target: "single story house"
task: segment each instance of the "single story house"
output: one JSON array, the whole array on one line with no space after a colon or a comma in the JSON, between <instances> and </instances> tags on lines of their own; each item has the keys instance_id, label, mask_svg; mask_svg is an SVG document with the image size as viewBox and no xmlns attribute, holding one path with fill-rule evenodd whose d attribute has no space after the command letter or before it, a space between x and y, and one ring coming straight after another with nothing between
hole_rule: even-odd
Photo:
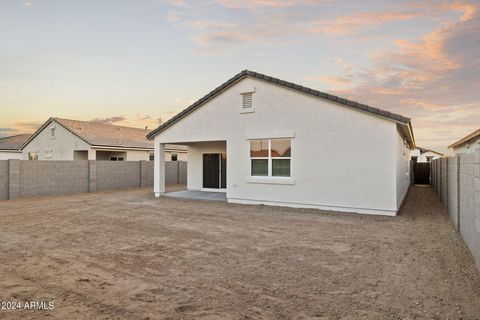
<instances>
[{"instance_id":1,"label":"single story house","mask_svg":"<svg viewBox=\"0 0 480 320\"><path fill-rule=\"evenodd\" d=\"M420 147L417 146L414 150L412 150L410 154L411 158L411 160L415 162L422 163L430 162L443 156L445 156L443 154L436 151Z\"/></svg>"},{"instance_id":2,"label":"single story house","mask_svg":"<svg viewBox=\"0 0 480 320\"><path fill-rule=\"evenodd\" d=\"M21 147L24 160L90 160L123 161L153 160L153 143L146 138L147 130L122 126L58 118L49 118ZM178 160L185 160L187 150L185 146L167 145L164 157L171 161L174 156Z\"/></svg>"},{"instance_id":3,"label":"single story house","mask_svg":"<svg viewBox=\"0 0 480 320\"><path fill-rule=\"evenodd\" d=\"M410 119L405 117L245 69L148 134L148 138L154 140L155 154L154 192L157 197L165 193L165 175L164 150L168 144L188 145L187 189L200 190L226 192L227 202L310 208L396 216L410 185L409 169L410 149L416 148Z\"/></svg>"},{"instance_id":4,"label":"single story house","mask_svg":"<svg viewBox=\"0 0 480 320\"><path fill-rule=\"evenodd\" d=\"M480 151L480 129L479 129L461 139L447 147L453 149L454 154L467 153L476 152Z\"/></svg>"},{"instance_id":5,"label":"single story house","mask_svg":"<svg viewBox=\"0 0 480 320\"><path fill-rule=\"evenodd\" d=\"M20 149L21 147L27 140L31 135L29 134L21 134L17 135L5 137L0 138L0 160L18 159L22 160L22 152Z\"/></svg>"}]
</instances>

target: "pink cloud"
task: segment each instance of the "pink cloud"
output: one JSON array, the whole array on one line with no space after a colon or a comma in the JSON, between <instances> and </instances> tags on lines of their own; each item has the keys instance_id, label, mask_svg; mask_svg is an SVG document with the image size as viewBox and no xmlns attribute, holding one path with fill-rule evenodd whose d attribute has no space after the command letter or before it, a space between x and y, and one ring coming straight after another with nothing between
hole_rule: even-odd
<instances>
[{"instance_id":1,"label":"pink cloud","mask_svg":"<svg viewBox=\"0 0 480 320\"><path fill-rule=\"evenodd\" d=\"M216 0L217 3L225 7L233 9L244 9L267 8L281 8L290 7L298 5L312 5L320 3L327 2L328 1L300 0Z\"/></svg>"},{"instance_id":2,"label":"pink cloud","mask_svg":"<svg viewBox=\"0 0 480 320\"><path fill-rule=\"evenodd\" d=\"M411 19L419 16L419 12L366 12L364 13L358 13L342 16L329 20L321 20L317 22L317 26L310 29L309 32L316 33L325 33L335 35L349 34L360 31L360 30L376 28L386 23L395 22Z\"/></svg>"},{"instance_id":3,"label":"pink cloud","mask_svg":"<svg viewBox=\"0 0 480 320\"><path fill-rule=\"evenodd\" d=\"M480 43L480 21L477 16L468 19L464 17L456 22L452 21L441 27L420 37L419 41L396 40L394 50L384 51L372 56L373 67L355 75L360 82L353 88L335 91L353 99L359 100L413 118L415 135L419 144L432 147L445 146L460 137L462 133L478 129L478 121L480 114L480 62L478 56L478 43ZM471 13L476 11L469 9Z\"/></svg>"},{"instance_id":4,"label":"pink cloud","mask_svg":"<svg viewBox=\"0 0 480 320\"><path fill-rule=\"evenodd\" d=\"M352 85L353 81L350 79L345 77L337 76L318 76L314 77L305 77L305 79L311 81L320 82L324 84L329 88L334 89L344 89L345 87L349 87Z\"/></svg>"},{"instance_id":5,"label":"pink cloud","mask_svg":"<svg viewBox=\"0 0 480 320\"><path fill-rule=\"evenodd\" d=\"M191 38L200 53L209 55L231 53L243 46L252 45L258 46L291 45L297 41L326 44L326 50L348 51L343 57L348 57L353 52L362 51L352 46L360 37L367 46L380 39L385 45L381 48L376 47L368 56L361 57L369 60L369 64L358 65L338 57L329 61L328 70L337 69L336 73L311 75L304 80L323 83L322 87L330 88L337 94L413 118L414 128L419 144L428 147L446 145L458 138L459 133L477 129L480 116L480 61L478 51L480 40L480 18L478 14L478 3L463 1L420 1L396 2L368 11L352 10L353 3L343 3L334 10L326 6L324 1L213 0L201 6L192 0L180 2L182 6L190 8L188 13L196 17L176 22L192 32ZM414 37L409 31L404 38L393 39L389 34L381 34L383 26L400 22L411 27L418 23L430 23L434 29ZM235 15L233 20L220 19L211 13L214 8ZM341 50L333 46L342 41Z\"/></svg>"},{"instance_id":6,"label":"pink cloud","mask_svg":"<svg viewBox=\"0 0 480 320\"><path fill-rule=\"evenodd\" d=\"M478 9L476 5L469 3L453 2L455 3L448 3L444 5L445 8L454 10L459 11L461 11L463 14L460 19L461 22L467 21L473 18L476 14Z\"/></svg>"}]
</instances>

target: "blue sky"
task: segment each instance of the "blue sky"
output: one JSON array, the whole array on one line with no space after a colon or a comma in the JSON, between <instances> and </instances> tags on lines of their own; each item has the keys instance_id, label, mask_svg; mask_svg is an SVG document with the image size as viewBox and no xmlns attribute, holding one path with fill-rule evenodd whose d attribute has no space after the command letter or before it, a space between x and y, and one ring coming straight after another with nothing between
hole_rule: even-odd
<instances>
[{"instance_id":1,"label":"blue sky","mask_svg":"<svg viewBox=\"0 0 480 320\"><path fill-rule=\"evenodd\" d=\"M243 69L249 69L356 100L412 118L417 142L424 147L443 149L448 144L477 129L480 118L480 28L478 2L460 1L362 1L306 0L118 0L112 1L4 0L0 4L0 136L31 131L50 116L99 121L142 127L155 127L159 117L165 120Z\"/></svg>"}]
</instances>

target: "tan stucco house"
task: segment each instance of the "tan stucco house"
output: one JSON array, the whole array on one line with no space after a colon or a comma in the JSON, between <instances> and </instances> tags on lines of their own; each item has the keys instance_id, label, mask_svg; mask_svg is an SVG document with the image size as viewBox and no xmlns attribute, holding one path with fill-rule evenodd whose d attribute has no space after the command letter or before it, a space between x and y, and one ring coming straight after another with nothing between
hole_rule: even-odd
<instances>
[{"instance_id":1,"label":"tan stucco house","mask_svg":"<svg viewBox=\"0 0 480 320\"><path fill-rule=\"evenodd\" d=\"M0 160L22 159L22 152L20 149L23 144L27 141L31 134L21 134L17 135L5 137L0 138Z\"/></svg>"},{"instance_id":2,"label":"tan stucco house","mask_svg":"<svg viewBox=\"0 0 480 320\"><path fill-rule=\"evenodd\" d=\"M479 129L457 141L449 146L447 147L453 149L454 154L467 153L476 152L480 151L480 129Z\"/></svg>"},{"instance_id":3,"label":"tan stucco house","mask_svg":"<svg viewBox=\"0 0 480 320\"><path fill-rule=\"evenodd\" d=\"M411 160L415 162L422 163L430 162L443 156L445 155L442 153L422 147L416 146L415 150L411 150L410 157L411 155Z\"/></svg>"},{"instance_id":4,"label":"tan stucco house","mask_svg":"<svg viewBox=\"0 0 480 320\"><path fill-rule=\"evenodd\" d=\"M122 126L58 118L49 118L21 147L23 160L90 160L123 161L153 160L153 142L146 139L147 130ZM169 160L183 160L186 156L186 147L182 146L169 145L165 151L165 157Z\"/></svg>"},{"instance_id":5,"label":"tan stucco house","mask_svg":"<svg viewBox=\"0 0 480 320\"><path fill-rule=\"evenodd\" d=\"M156 197L165 193L165 162L162 155L169 144L188 145L187 189L197 192L207 191L223 192L227 201L233 203L273 205L387 215L396 215L404 199L410 184L409 168L410 150L416 148L411 123L409 118L245 69L151 132L147 136L155 142L154 191Z\"/></svg>"}]
</instances>

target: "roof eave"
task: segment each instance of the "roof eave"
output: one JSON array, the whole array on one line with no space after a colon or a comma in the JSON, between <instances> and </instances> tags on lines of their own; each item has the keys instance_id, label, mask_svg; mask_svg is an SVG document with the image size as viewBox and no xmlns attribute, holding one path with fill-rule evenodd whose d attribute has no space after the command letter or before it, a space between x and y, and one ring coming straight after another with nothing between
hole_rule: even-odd
<instances>
[{"instance_id":1,"label":"roof eave","mask_svg":"<svg viewBox=\"0 0 480 320\"><path fill-rule=\"evenodd\" d=\"M469 141L478 137L480 137L480 129L479 129L459 140L448 146L448 148L453 148L458 147L465 144L466 143L470 142Z\"/></svg>"},{"instance_id":2,"label":"roof eave","mask_svg":"<svg viewBox=\"0 0 480 320\"><path fill-rule=\"evenodd\" d=\"M154 149L154 147L130 147L124 146L106 145L91 145L90 148L97 149L102 149L100 148L109 149L114 149L129 150L148 151L153 151Z\"/></svg>"}]
</instances>

